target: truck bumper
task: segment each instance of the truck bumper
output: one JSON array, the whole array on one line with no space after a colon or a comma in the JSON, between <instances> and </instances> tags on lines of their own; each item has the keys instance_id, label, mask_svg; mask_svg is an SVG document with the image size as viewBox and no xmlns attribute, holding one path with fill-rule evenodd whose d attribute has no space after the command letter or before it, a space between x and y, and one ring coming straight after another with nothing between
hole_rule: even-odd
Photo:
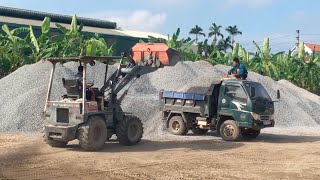
<instances>
[{"instance_id":1,"label":"truck bumper","mask_svg":"<svg viewBox=\"0 0 320 180\"><path fill-rule=\"evenodd\" d=\"M45 128L45 132L47 137L52 139L54 140L68 142L72 140L76 139L77 126L60 126L46 125Z\"/></svg>"},{"instance_id":2,"label":"truck bumper","mask_svg":"<svg viewBox=\"0 0 320 180\"><path fill-rule=\"evenodd\" d=\"M259 121L255 120L257 121L253 121L253 128L256 129L261 129L269 127L274 127L275 123L275 122L274 120L270 120L266 121L258 120Z\"/></svg>"}]
</instances>

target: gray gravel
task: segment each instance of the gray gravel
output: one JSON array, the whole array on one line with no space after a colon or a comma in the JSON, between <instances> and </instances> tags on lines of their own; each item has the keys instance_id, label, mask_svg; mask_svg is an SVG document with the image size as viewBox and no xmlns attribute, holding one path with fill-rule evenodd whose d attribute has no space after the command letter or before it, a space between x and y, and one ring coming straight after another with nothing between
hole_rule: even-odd
<instances>
[{"instance_id":1,"label":"gray gravel","mask_svg":"<svg viewBox=\"0 0 320 180\"><path fill-rule=\"evenodd\" d=\"M202 61L197 62L182 62L173 67L165 67L151 73L145 74L131 83L127 94L121 103L124 111L132 113L137 116L143 121L145 129L145 136L149 136L167 135L167 132L163 131L163 125L158 105L158 94L161 89L202 93L209 87L212 81L223 76L230 67L219 65L213 66L206 62ZM42 126L41 113L43 109L45 99L51 64L39 62L35 64L23 66L13 73L6 77L0 80L0 131L39 131ZM320 122L320 101L319 97L309 92L299 88L288 82L283 80L277 82L268 77L262 76L256 73L250 72L249 77L250 80L261 82L275 100L277 88L281 91L281 101L276 104L276 118L278 127L310 127L319 126ZM65 92L61 80L63 77L70 78L76 74L78 63L70 62L57 66L57 71L54 81L52 98L58 100ZM94 81L97 87L101 87L103 82L105 67L103 64L97 63L95 67L89 67L89 80ZM116 68L116 64L110 67L109 76ZM143 72L149 72L149 69Z\"/></svg>"}]
</instances>

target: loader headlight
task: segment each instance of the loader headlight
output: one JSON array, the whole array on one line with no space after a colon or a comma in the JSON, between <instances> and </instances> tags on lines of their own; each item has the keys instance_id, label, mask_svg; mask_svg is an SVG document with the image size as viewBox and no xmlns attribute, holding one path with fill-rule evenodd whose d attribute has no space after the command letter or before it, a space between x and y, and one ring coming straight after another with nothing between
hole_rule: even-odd
<instances>
[{"instance_id":1,"label":"loader headlight","mask_svg":"<svg viewBox=\"0 0 320 180\"><path fill-rule=\"evenodd\" d=\"M253 112L251 112L251 114L254 120L259 120L260 119L260 115L257 114Z\"/></svg>"}]
</instances>

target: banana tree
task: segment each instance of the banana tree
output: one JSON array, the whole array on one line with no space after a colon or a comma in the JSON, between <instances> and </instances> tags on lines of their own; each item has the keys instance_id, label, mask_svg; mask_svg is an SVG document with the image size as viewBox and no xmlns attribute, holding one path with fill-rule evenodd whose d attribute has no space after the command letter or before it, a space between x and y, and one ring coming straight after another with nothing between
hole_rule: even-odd
<instances>
[{"instance_id":1,"label":"banana tree","mask_svg":"<svg viewBox=\"0 0 320 180\"><path fill-rule=\"evenodd\" d=\"M29 44L26 40L15 35L13 34L19 34L18 31L22 32L24 30L20 29L16 31L10 31L9 27L6 25L2 25L2 29L5 34L6 35L1 37L2 40L1 45L1 51L6 55L2 55L3 60L4 59L8 58L6 64L10 64L10 68L8 73L12 72L22 65L27 63L30 62L30 57L29 59L28 54L31 50Z\"/></svg>"},{"instance_id":2,"label":"banana tree","mask_svg":"<svg viewBox=\"0 0 320 180\"><path fill-rule=\"evenodd\" d=\"M253 42L256 47L257 51L253 56L254 57L250 60L252 61L251 68L252 70L257 72L263 75L271 77L275 79L279 79L280 76L279 71L276 64L276 60L278 56L284 53L285 52L280 52L275 54L271 54L269 44L269 38L265 38L262 48L261 50L260 48L256 42Z\"/></svg>"}]
</instances>

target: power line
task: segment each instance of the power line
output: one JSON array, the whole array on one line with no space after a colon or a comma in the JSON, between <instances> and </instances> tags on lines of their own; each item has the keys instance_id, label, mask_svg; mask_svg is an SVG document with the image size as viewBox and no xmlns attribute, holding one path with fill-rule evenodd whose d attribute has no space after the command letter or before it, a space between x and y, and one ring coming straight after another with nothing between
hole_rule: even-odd
<instances>
[{"instance_id":1,"label":"power line","mask_svg":"<svg viewBox=\"0 0 320 180\"><path fill-rule=\"evenodd\" d=\"M283 39L284 38L295 36L295 34L287 34L289 35L278 36L280 37L269 38L269 40ZM249 43L244 43L243 45L251 44L254 40L250 42L248 40L247 42ZM261 40L257 41L254 42L258 43L265 42L263 41L265 40Z\"/></svg>"},{"instance_id":2,"label":"power line","mask_svg":"<svg viewBox=\"0 0 320 180\"><path fill-rule=\"evenodd\" d=\"M300 34L303 36L319 36L320 34Z\"/></svg>"},{"instance_id":3,"label":"power line","mask_svg":"<svg viewBox=\"0 0 320 180\"><path fill-rule=\"evenodd\" d=\"M270 46L277 46L285 44L291 43L295 44L294 43L293 39L292 41L285 42L276 44L272 44L271 42Z\"/></svg>"}]
</instances>

